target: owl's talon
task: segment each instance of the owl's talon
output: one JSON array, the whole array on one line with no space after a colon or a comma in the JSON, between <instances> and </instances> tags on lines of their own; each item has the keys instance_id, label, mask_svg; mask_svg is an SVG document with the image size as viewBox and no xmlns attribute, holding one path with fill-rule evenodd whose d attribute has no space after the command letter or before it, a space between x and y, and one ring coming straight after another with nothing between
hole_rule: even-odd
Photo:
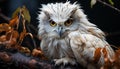
<instances>
[{"instance_id":1,"label":"owl's talon","mask_svg":"<svg viewBox=\"0 0 120 69\"><path fill-rule=\"evenodd\" d=\"M69 64L73 65L77 65L76 64L75 60L68 58L63 58L59 59L54 59L55 65L58 65L63 64L64 66Z\"/></svg>"}]
</instances>

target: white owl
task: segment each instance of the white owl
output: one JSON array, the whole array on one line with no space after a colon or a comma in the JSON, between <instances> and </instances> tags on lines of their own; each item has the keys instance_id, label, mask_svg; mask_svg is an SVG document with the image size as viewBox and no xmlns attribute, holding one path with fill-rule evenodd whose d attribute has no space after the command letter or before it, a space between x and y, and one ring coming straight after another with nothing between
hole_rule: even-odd
<instances>
[{"instance_id":1,"label":"white owl","mask_svg":"<svg viewBox=\"0 0 120 69\"><path fill-rule=\"evenodd\" d=\"M46 57L55 61L55 64L65 64L69 63L73 65L77 62L81 64L84 67L92 69L93 68L98 68L104 65L105 63L105 58L109 59L111 62L114 55L114 51L106 41L104 37L104 33L98 28L97 28L95 24L90 23L83 12L83 11L79 5L80 4L73 3L72 5L71 3L67 1L66 3L52 3L45 5L43 4L39 15L38 16L39 22L38 29L39 27L38 36L42 38L40 47L41 49L44 53Z\"/></svg>"}]
</instances>

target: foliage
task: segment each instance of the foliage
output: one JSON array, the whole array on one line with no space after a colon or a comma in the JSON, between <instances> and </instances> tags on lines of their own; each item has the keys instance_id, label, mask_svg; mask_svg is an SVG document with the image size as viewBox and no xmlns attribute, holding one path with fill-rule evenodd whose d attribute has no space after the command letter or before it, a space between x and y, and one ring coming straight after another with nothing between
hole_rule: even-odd
<instances>
[{"instance_id":1,"label":"foliage","mask_svg":"<svg viewBox=\"0 0 120 69\"><path fill-rule=\"evenodd\" d=\"M114 3L113 0L106 0L105 1L101 0L91 0L90 4L91 8L98 2L102 4L111 8L119 12L120 12L120 10L118 8L114 7ZM109 2L107 3L106 1L107 1Z\"/></svg>"},{"instance_id":2,"label":"foliage","mask_svg":"<svg viewBox=\"0 0 120 69\"><path fill-rule=\"evenodd\" d=\"M29 47L28 49L27 46L21 46L21 44L23 41L25 37L29 35L31 38L32 39L33 39L33 35L31 33L27 32L26 27L26 23L30 23L30 16L29 12L25 6L24 6L20 8L19 6L13 14L12 19L8 22L10 23L1 23L0 26L0 35L1 33L0 38L0 44L5 45L5 47L9 49L10 48L14 48L18 50L20 50L18 51L26 54L30 54L28 55L32 54L34 56L38 56L42 59L46 59L40 49L34 48L33 51L30 51ZM18 29L20 22L22 24L23 28L22 32L19 32Z\"/></svg>"},{"instance_id":3,"label":"foliage","mask_svg":"<svg viewBox=\"0 0 120 69\"><path fill-rule=\"evenodd\" d=\"M99 1L97 0L91 0L91 4L90 2L91 7L92 7ZM112 0L108 0L108 2L112 5L114 5L114 2Z\"/></svg>"}]
</instances>

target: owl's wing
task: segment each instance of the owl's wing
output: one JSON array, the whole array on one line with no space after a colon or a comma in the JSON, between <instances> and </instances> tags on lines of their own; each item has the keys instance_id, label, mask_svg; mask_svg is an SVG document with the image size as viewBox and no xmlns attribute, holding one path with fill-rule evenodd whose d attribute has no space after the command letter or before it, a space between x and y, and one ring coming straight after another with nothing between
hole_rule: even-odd
<instances>
[{"instance_id":1,"label":"owl's wing","mask_svg":"<svg viewBox=\"0 0 120 69\"><path fill-rule=\"evenodd\" d=\"M83 64L85 66L89 63L87 62L92 62L92 61L96 62L101 65L103 65L105 63L104 59L107 58L111 60L114 55L114 52L110 46L105 40L101 40L101 39L93 35L89 34L82 34L78 31L74 31L76 32L72 32L68 35L70 39L70 44L73 51L74 55L78 62Z\"/></svg>"}]
</instances>

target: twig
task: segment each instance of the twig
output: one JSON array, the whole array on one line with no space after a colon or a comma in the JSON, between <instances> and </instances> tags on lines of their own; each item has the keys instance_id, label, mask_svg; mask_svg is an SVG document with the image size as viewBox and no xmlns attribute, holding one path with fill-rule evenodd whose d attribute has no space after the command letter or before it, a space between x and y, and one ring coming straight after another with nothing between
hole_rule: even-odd
<instances>
[{"instance_id":1,"label":"twig","mask_svg":"<svg viewBox=\"0 0 120 69\"><path fill-rule=\"evenodd\" d=\"M36 42L35 42L34 38L31 38L35 49L36 48L37 48ZM28 32L31 32L29 26L25 27L27 28ZM27 23L27 25L28 25L28 24ZM33 36L33 35L32 34L32 36Z\"/></svg>"},{"instance_id":2,"label":"twig","mask_svg":"<svg viewBox=\"0 0 120 69\"><path fill-rule=\"evenodd\" d=\"M107 3L100 0L96 0L99 2L102 4L103 4L119 12L120 12L120 10L117 8Z\"/></svg>"},{"instance_id":3,"label":"twig","mask_svg":"<svg viewBox=\"0 0 120 69\"><path fill-rule=\"evenodd\" d=\"M115 32L107 33L107 37L119 37L120 36L120 32L118 31L119 32Z\"/></svg>"},{"instance_id":4,"label":"twig","mask_svg":"<svg viewBox=\"0 0 120 69\"><path fill-rule=\"evenodd\" d=\"M9 21L11 19L0 12L0 17L1 17L7 21L8 23Z\"/></svg>"}]
</instances>

